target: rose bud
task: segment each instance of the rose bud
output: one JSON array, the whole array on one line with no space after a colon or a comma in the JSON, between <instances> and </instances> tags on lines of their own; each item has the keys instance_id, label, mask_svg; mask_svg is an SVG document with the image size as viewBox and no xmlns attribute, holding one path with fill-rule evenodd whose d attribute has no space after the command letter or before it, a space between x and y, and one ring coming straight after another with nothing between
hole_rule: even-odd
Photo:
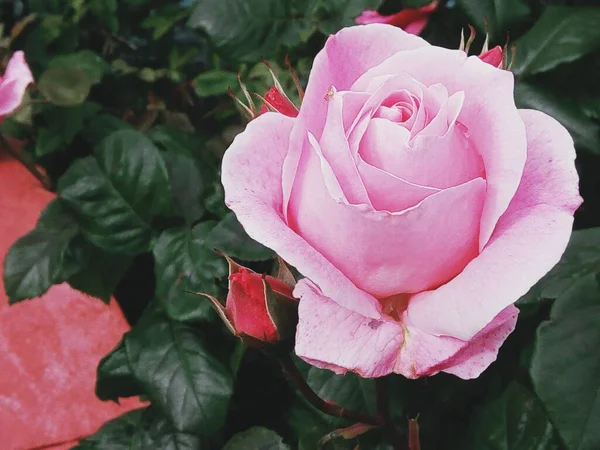
<instances>
[{"instance_id":1,"label":"rose bud","mask_svg":"<svg viewBox=\"0 0 600 450\"><path fill-rule=\"evenodd\" d=\"M264 95L264 99L265 103L261 106L260 113L262 114L269 111L275 111L290 117L297 117L298 113L298 109L296 107L285 94L282 93L276 86L272 86Z\"/></svg>"},{"instance_id":2,"label":"rose bud","mask_svg":"<svg viewBox=\"0 0 600 450\"><path fill-rule=\"evenodd\" d=\"M289 337L289 328L285 322L288 317L287 305L295 310L297 305L292 295L292 288L285 283L269 275L263 276L243 267L239 267L238 271L230 275L229 292L226 302L226 313L238 335L244 334L261 341L272 343L280 340Z\"/></svg>"},{"instance_id":3,"label":"rose bud","mask_svg":"<svg viewBox=\"0 0 600 450\"><path fill-rule=\"evenodd\" d=\"M294 333L297 321L297 302L292 295L293 287L281 280L272 276L259 274L234 262L226 255L222 255L227 259L229 266L229 292L224 306L218 299L207 294L196 293L209 299L218 314L230 331L248 345L261 348L266 343L273 344L291 337Z\"/></svg>"},{"instance_id":4,"label":"rose bud","mask_svg":"<svg viewBox=\"0 0 600 450\"><path fill-rule=\"evenodd\" d=\"M501 46L497 46L479 55L479 59L495 67L504 69L504 52Z\"/></svg>"}]
</instances>

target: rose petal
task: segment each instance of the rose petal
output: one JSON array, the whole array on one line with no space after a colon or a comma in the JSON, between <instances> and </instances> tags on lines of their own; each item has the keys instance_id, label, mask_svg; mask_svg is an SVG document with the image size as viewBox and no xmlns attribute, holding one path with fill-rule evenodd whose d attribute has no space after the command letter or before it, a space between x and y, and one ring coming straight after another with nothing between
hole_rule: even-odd
<instances>
[{"instance_id":1,"label":"rose petal","mask_svg":"<svg viewBox=\"0 0 600 450\"><path fill-rule=\"evenodd\" d=\"M17 51L12 56L7 66L4 74L0 79L0 116L6 115L14 111L20 105L26 89L28 85L34 81L22 51Z\"/></svg>"},{"instance_id":2,"label":"rose petal","mask_svg":"<svg viewBox=\"0 0 600 450\"><path fill-rule=\"evenodd\" d=\"M376 210L383 211L395 212L404 210L414 206L429 196L441 190L438 189L414 184L393 175L369 164L363 161L360 155L357 164L359 173L367 190L373 206Z\"/></svg>"},{"instance_id":3,"label":"rose petal","mask_svg":"<svg viewBox=\"0 0 600 450\"><path fill-rule=\"evenodd\" d=\"M318 143L313 140L312 147L305 148L291 198L288 224L359 288L379 298L401 293L412 293L432 288L446 282L459 273L477 253L477 240L479 228L479 219L485 196L485 180L479 178L463 185L435 193L413 208L394 214L374 211L365 207L350 206L336 197L338 193L328 163L319 154ZM324 293L337 300L343 297L335 293ZM318 280L308 276L312 280L323 289Z\"/></svg>"},{"instance_id":4,"label":"rose petal","mask_svg":"<svg viewBox=\"0 0 600 450\"><path fill-rule=\"evenodd\" d=\"M302 274L316 282L327 295L339 295L344 306L369 317L379 318L380 303L368 294L359 290L332 264L302 238L292 231L284 221L282 209L283 194L281 185L273 181L281 179L283 161L287 151L291 130L295 120L276 113L267 113L251 121L244 132L237 136L224 156L222 166L222 182L224 186L226 204L235 212L238 219L248 234L254 239L277 252L284 260L299 270Z\"/></svg>"},{"instance_id":5,"label":"rose petal","mask_svg":"<svg viewBox=\"0 0 600 450\"><path fill-rule=\"evenodd\" d=\"M295 351L297 355L311 364L341 374L349 370L357 373L363 377L377 377L386 375L392 372L403 338L402 327L397 323L384 317L380 320L365 317L342 307L322 294L316 285L307 279L303 279L296 285L294 296L300 298L299 307L299 322L297 330Z\"/></svg>"},{"instance_id":6,"label":"rose petal","mask_svg":"<svg viewBox=\"0 0 600 450\"><path fill-rule=\"evenodd\" d=\"M353 114L344 113L345 103L348 103L348 109L356 114L358 108L364 100L364 96L349 95L334 95L329 102L326 123L320 143L321 149L325 158L331 167L340 186L349 204L362 204L371 205L366 189L360 177L345 133L344 122L344 114L348 120Z\"/></svg>"},{"instance_id":7,"label":"rose petal","mask_svg":"<svg viewBox=\"0 0 600 450\"><path fill-rule=\"evenodd\" d=\"M343 29L328 39L323 50L319 52L314 61L299 116L299 122L320 140L327 108L325 96L332 85L339 91L349 90L353 83L364 73L371 68L376 66L391 56L401 51L423 47L429 47L429 43L418 37L407 33L393 26L382 24L373 24Z\"/></svg>"},{"instance_id":8,"label":"rose petal","mask_svg":"<svg viewBox=\"0 0 600 450\"><path fill-rule=\"evenodd\" d=\"M437 83L443 84L450 94L460 91L465 91L465 101L458 120L466 127L471 142L483 160L488 184L488 192L482 217L479 246L481 250L488 241L501 215L505 212L515 193L520 181L527 154L525 130L524 124L517 112L513 99L514 79L510 72L499 70L483 62L475 56L467 58L465 52L430 46L398 53L360 77L353 86L351 90L362 91L367 87L373 78L391 73L405 72L428 86Z\"/></svg>"},{"instance_id":9,"label":"rose petal","mask_svg":"<svg viewBox=\"0 0 600 450\"><path fill-rule=\"evenodd\" d=\"M508 336L515 328L518 316L518 309L511 305L500 313L482 330L469 341L465 341L447 336L436 336L426 333L412 325L407 319L405 341L400 352L394 371L412 379L421 377L434 375L439 372L450 373L464 379L470 379L478 377L496 358L499 349Z\"/></svg>"},{"instance_id":10,"label":"rose petal","mask_svg":"<svg viewBox=\"0 0 600 450\"><path fill-rule=\"evenodd\" d=\"M469 264L460 275L435 291L418 294L411 299L408 309L410 320L418 327L431 334L452 336L465 340L470 339L491 321L498 313L523 295L558 262L569 240L573 220L572 215L581 202L578 192L578 179L574 164L575 153L572 139L566 130L556 121L543 113L524 110L520 114L527 127L528 159L518 191L507 212L502 216L490 241L480 255Z\"/></svg>"},{"instance_id":11,"label":"rose petal","mask_svg":"<svg viewBox=\"0 0 600 450\"><path fill-rule=\"evenodd\" d=\"M435 374L441 371L451 373L464 379L475 378L495 360L500 346L516 325L518 311L513 305L507 308L469 342L453 338L429 335L409 323L403 325L384 316L379 320L368 318L339 306L337 302L323 295L312 281L303 278L294 289L294 295L299 298L299 321L296 336L296 354L310 364L341 374L351 370L366 378L384 376L394 372L411 379Z\"/></svg>"}]
</instances>

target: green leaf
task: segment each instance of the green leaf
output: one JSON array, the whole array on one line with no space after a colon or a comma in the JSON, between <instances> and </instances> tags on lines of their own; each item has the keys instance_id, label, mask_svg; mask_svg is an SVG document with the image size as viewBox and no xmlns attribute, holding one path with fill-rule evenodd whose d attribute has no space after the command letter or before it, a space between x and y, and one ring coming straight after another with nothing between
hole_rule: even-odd
<instances>
[{"instance_id":1,"label":"green leaf","mask_svg":"<svg viewBox=\"0 0 600 450\"><path fill-rule=\"evenodd\" d=\"M190 225L198 221L204 215L204 183L203 178L206 171L201 171L202 167L209 168L191 152L203 147L202 141L194 136L164 125L160 125L151 129L147 134L157 145L165 150L162 154L169 172L169 177L171 184L171 191L173 195L173 203L177 214L185 219L187 224Z\"/></svg>"},{"instance_id":2,"label":"green leaf","mask_svg":"<svg viewBox=\"0 0 600 450\"><path fill-rule=\"evenodd\" d=\"M35 229L31 231L16 241L9 250L4 261L3 277L5 289L11 303L15 303L23 300L40 296L46 292L50 286L62 282L78 269L68 262L68 252L70 243L79 232L77 225L70 221L57 202L52 202L46 209Z\"/></svg>"},{"instance_id":3,"label":"green leaf","mask_svg":"<svg viewBox=\"0 0 600 450\"><path fill-rule=\"evenodd\" d=\"M109 400L117 402L119 398L139 395L143 393L143 389L134 377L128 354L123 341L121 341L116 348L101 360L98 366L95 392L97 397L102 400Z\"/></svg>"},{"instance_id":4,"label":"green leaf","mask_svg":"<svg viewBox=\"0 0 600 450\"><path fill-rule=\"evenodd\" d=\"M175 24L188 16L191 12L191 8L183 8L176 4L168 4L157 10L151 15L147 17L142 21L141 26L143 28L153 30L153 39L158 40L168 32Z\"/></svg>"},{"instance_id":5,"label":"green leaf","mask_svg":"<svg viewBox=\"0 0 600 450\"><path fill-rule=\"evenodd\" d=\"M106 423L93 435L82 440L72 450L147 450L151 449L170 450L198 450L201 446L201 439L196 436L176 431L154 407L139 409L125 413L121 416Z\"/></svg>"},{"instance_id":6,"label":"green leaf","mask_svg":"<svg viewBox=\"0 0 600 450\"><path fill-rule=\"evenodd\" d=\"M60 55L55 57L49 62L48 67L52 69L71 69L75 68L85 72L92 84L96 84L100 82L109 69L109 66L105 60L99 55L97 53L90 50L82 50L75 53L64 55Z\"/></svg>"},{"instance_id":7,"label":"green leaf","mask_svg":"<svg viewBox=\"0 0 600 450\"><path fill-rule=\"evenodd\" d=\"M210 436L218 430L224 423L232 390L232 380L231 375L222 364L209 353L202 338L194 328L156 315L144 317L125 337L125 346L134 375L155 407L163 413L178 431Z\"/></svg>"},{"instance_id":8,"label":"green leaf","mask_svg":"<svg viewBox=\"0 0 600 450\"><path fill-rule=\"evenodd\" d=\"M94 157L89 157L76 161L59 181L58 186L59 198L72 210L78 221L84 236L94 245L107 251L132 255L150 250L155 236L151 221L157 217L167 215L171 209L171 198L167 170L159 151L149 139L139 132L124 130L115 133L104 139L95 152Z\"/></svg>"},{"instance_id":9,"label":"green leaf","mask_svg":"<svg viewBox=\"0 0 600 450\"><path fill-rule=\"evenodd\" d=\"M515 91L515 99L516 103L519 108L529 108L539 110L553 117L566 127L575 141L576 145L589 151L596 153L600 153L600 126L588 118L570 99L535 85L521 81L516 84Z\"/></svg>"},{"instance_id":10,"label":"green leaf","mask_svg":"<svg viewBox=\"0 0 600 450\"><path fill-rule=\"evenodd\" d=\"M55 104L61 106L72 106L80 104L84 102L88 96L92 85L92 81L86 72L78 68L48 68L41 76L38 82L38 87L42 95Z\"/></svg>"},{"instance_id":11,"label":"green leaf","mask_svg":"<svg viewBox=\"0 0 600 450\"><path fill-rule=\"evenodd\" d=\"M36 141L35 152L37 157L41 157L50 154L64 146L71 144L76 135L88 124L93 121L101 108L98 104L91 102L87 102L71 107L63 107L52 105L46 105L43 111L44 122L49 126L40 128Z\"/></svg>"},{"instance_id":12,"label":"green leaf","mask_svg":"<svg viewBox=\"0 0 600 450\"><path fill-rule=\"evenodd\" d=\"M125 121L119 118L109 114L99 114L81 131L81 135L89 142L93 144L99 143L101 141L107 136L114 132L126 129L129 130L133 130L133 127Z\"/></svg>"},{"instance_id":13,"label":"green leaf","mask_svg":"<svg viewBox=\"0 0 600 450\"><path fill-rule=\"evenodd\" d=\"M592 242L586 259L591 264L579 262L580 271L575 279L582 280L560 295L553 306L550 320L539 327L530 371L535 389L549 415L569 450L595 450L600 448L600 429L596 426L600 419L600 360L597 356L597 350L600 346L600 294L597 283L593 283L589 276L585 277L596 264L598 255L591 257L596 242Z\"/></svg>"},{"instance_id":14,"label":"green leaf","mask_svg":"<svg viewBox=\"0 0 600 450\"><path fill-rule=\"evenodd\" d=\"M216 95L226 94L228 92L228 88L235 88L238 83L237 75L235 73L219 70L210 70L212 71L203 72L194 79L193 83L196 94L200 97L206 97Z\"/></svg>"},{"instance_id":15,"label":"green leaf","mask_svg":"<svg viewBox=\"0 0 600 450\"><path fill-rule=\"evenodd\" d=\"M514 32L514 28L520 26L530 18L530 10L526 0L457 0L457 3L480 32L485 32L485 20L488 19L490 37L491 43L503 44L506 39L506 32Z\"/></svg>"},{"instance_id":16,"label":"green leaf","mask_svg":"<svg viewBox=\"0 0 600 450\"><path fill-rule=\"evenodd\" d=\"M211 312L211 307L208 301L204 299L185 292L187 290L215 295L219 292L214 283L215 278L224 277L227 273L227 267L224 259L217 255L207 243L207 237L214 226L214 222L203 222L191 229L185 228L177 228L165 230L160 236L155 245L153 251L155 258L156 296L165 307L169 315L178 320L188 321L195 320L206 320Z\"/></svg>"},{"instance_id":17,"label":"green leaf","mask_svg":"<svg viewBox=\"0 0 600 450\"><path fill-rule=\"evenodd\" d=\"M78 261L78 266L77 273L67 279L71 287L108 303L117 286L131 265L133 259L129 256L106 252L94 246L83 239L74 239L71 244L70 250L75 251L72 246L77 245Z\"/></svg>"},{"instance_id":18,"label":"green leaf","mask_svg":"<svg viewBox=\"0 0 600 450\"><path fill-rule=\"evenodd\" d=\"M307 3L315 3L304 0L292 0L283 2L279 0L255 0L250 7L247 0L198 0L190 18L188 22L189 27L202 29L209 37L221 55L229 59L241 61L254 62L263 57L271 57L281 45L292 46L302 41L302 35L313 27L307 15L311 12L306 9Z\"/></svg>"},{"instance_id":19,"label":"green leaf","mask_svg":"<svg viewBox=\"0 0 600 450\"><path fill-rule=\"evenodd\" d=\"M228 441L223 450L288 450L291 448L283 443L283 439L276 433L268 429L261 427L252 427L245 431L237 434Z\"/></svg>"},{"instance_id":20,"label":"green leaf","mask_svg":"<svg viewBox=\"0 0 600 450\"><path fill-rule=\"evenodd\" d=\"M211 245L215 248L220 250L230 256L239 258L246 261L266 260L275 257L274 253L269 249L251 239L246 233L236 218L234 213L230 212L214 229L211 233L209 239Z\"/></svg>"},{"instance_id":21,"label":"green leaf","mask_svg":"<svg viewBox=\"0 0 600 450\"><path fill-rule=\"evenodd\" d=\"M321 4L319 14L319 30L326 34L331 34L335 33L344 27L354 25L357 17L365 10L376 10L383 2L383 0L330 0Z\"/></svg>"},{"instance_id":22,"label":"green leaf","mask_svg":"<svg viewBox=\"0 0 600 450\"><path fill-rule=\"evenodd\" d=\"M471 434L469 444L464 447L465 449L490 450L561 450L560 443L543 407L537 397L526 388L515 382L510 385L500 397L493 400L475 412L473 421L470 425Z\"/></svg>"},{"instance_id":23,"label":"green leaf","mask_svg":"<svg viewBox=\"0 0 600 450\"><path fill-rule=\"evenodd\" d=\"M600 10L595 7L574 7L548 6L539 20L529 32L516 42L517 48L516 57L513 70L518 76L551 70L560 64L573 61L594 50L600 48Z\"/></svg>"}]
</instances>

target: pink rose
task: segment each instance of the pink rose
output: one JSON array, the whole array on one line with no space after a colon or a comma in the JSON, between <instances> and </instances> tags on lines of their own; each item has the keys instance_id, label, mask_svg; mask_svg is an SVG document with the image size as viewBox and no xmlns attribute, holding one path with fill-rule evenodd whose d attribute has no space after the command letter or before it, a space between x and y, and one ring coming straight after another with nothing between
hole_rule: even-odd
<instances>
[{"instance_id":1,"label":"pink rose","mask_svg":"<svg viewBox=\"0 0 600 450\"><path fill-rule=\"evenodd\" d=\"M25 60L23 52L17 51L12 56L6 68L5 72L0 78L0 117L7 115L17 109L20 105L26 89L29 84L33 82L33 78L29 68Z\"/></svg>"},{"instance_id":2,"label":"pink rose","mask_svg":"<svg viewBox=\"0 0 600 450\"><path fill-rule=\"evenodd\" d=\"M435 0L428 5L418 8L410 8L404 9L395 14L385 16L381 15L375 10L369 10L363 11L361 15L356 18L356 23L365 25L375 23L380 23L393 25L401 28L407 32L416 35L420 34L427 24L430 16L438 7L439 1Z\"/></svg>"},{"instance_id":3,"label":"pink rose","mask_svg":"<svg viewBox=\"0 0 600 450\"><path fill-rule=\"evenodd\" d=\"M412 379L442 371L464 378L477 377L496 357L499 347L514 328L519 310L512 304L557 263L570 236L574 212L580 204L573 142L567 131L552 118L538 111L516 109L513 99L514 76L462 51L433 47L420 38L388 25L375 24L344 29L330 38L315 59L300 112L296 119L272 112L258 117L238 136L224 156L222 177L227 203L251 237L269 247L306 277L297 284L293 294L300 299L296 351L304 360L337 373L352 371L369 378L396 372Z\"/></svg>"}]
</instances>

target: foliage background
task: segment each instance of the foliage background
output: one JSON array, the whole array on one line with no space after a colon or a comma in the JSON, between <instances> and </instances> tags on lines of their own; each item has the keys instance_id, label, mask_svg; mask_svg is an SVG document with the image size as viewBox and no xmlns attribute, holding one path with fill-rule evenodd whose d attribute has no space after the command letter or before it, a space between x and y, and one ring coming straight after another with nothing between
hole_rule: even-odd
<instances>
[{"instance_id":1,"label":"foliage background","mask_svg":"<svg viewBox=\"0 0 600 450\"><path fill-rule=\"evenodd\" d=\"M420 0L26 0L0 2L3 36L0 49L4 62L15 49L23 49L37 82L21 110L1 124L3 135L24 140L26 155L46 170L50 187L59 195L41 215L37 227L15 244L4 262L5 287L13 303L42 295L52 284L65 282L106 302L114 294L133 328L98 367L96 393L105 401L139 394L152 403L148 408L123 415L80 443L79 449L169 449L316 448L320 437L347 423L317 413L287 384L275 363L257 350L247 349L227 333L205 301L184 292L189 289L225 296L226 267L212 249L217 247L263 273L272 269L273 253L249 239L224 205L219 176L220 157L245 122L227 94L228 86L238 91L238 71L253 92L264 93L273 82L260 57L268 57L289 93L295 89L283 62L287 56L305 84L312 60L329 34L349 25L362 10L376 8L388 13L428 3ZM421 35L432 44L457 49L461 30L471 23L480 31L472 49L482 48L486 16L492 44L504 44L507 30L517 46L515 99L519 106L543 110L562 122L575 138L584 204L576 214L576 231L563 261L518 303L521 313L518 327L501 350L498 360L477 380L463 381L447 374L413 381L391 376L392 415L405 434L408 417L419 415L422 449L463 450L597 450L600 446L600 297L597 277L600 267L600 169L600 12L598 1L502 0L458 0L443 2ZM355 410L374 412L374 382L349 375L342 377L299 363L311 386L321 395ZM325 448L388 449L379 433L375 430L358 439L330 441Z\"/></svg>"}]
</instances>

